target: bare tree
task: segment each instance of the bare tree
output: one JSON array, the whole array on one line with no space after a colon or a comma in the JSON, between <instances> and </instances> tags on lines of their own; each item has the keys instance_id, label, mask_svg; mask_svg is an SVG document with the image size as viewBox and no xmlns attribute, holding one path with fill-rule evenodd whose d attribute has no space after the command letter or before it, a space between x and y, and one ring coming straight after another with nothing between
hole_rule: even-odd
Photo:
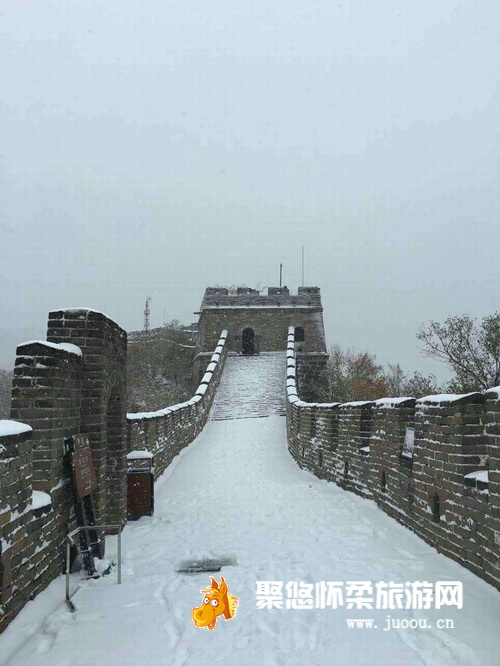
<instances>
[{"instance_id":1,"label":"bare tree","mask_svg":"<svg viewBox=\"0 0 500 666\"><path fill-rule=\"evenodd\" d=\"M440 392L436 381L436 377L431 374L427 376L417 371L410 377L407 376L399 364L394 365L388 364L388 370L385 377L388 390L387 397L399 397L408 396L418 398L428 395Z\"/></svg>"},{"instance_id":2,"label":"bare tree","mask_svg":"<svg viewBox=\"0 0 500 666\"><path fill-rule=\"evenodd\" d=\"M403 396L405 383L407 379L403 370L399 364L394 365L388 364L388 369L385 376L387 387L387 392L386 397L398 397Z\"/></svg>"},{"instance_id":3,"label":"bare tree","mask_svg":"<svg viewBox=\"0 0 500 666\"><path fill-rule=\"evenodd\" d=\"M420 398L429 395L440 393L441 389L438 387L435 376L431 374L426 376L417 371L416 370L411 378L406 378L403 385L402 391L399 395L393 397L410 396L416 398Z\"/></svg>"},{"instance_id":4,"label":"bare tree","mask_svg":"<svg viewBox=\"0 0 500 666\"><path fill-rule=\"evenodd\" d=\"M422 354L445 362L455 375L446 389L457 392L481 391L500 384L500 312L484 317L478 326L475 319L467 315L448 317L444 323L432 322L426 326L422 326L416 337L423 343Z\"/></svg>"}]
</instances>

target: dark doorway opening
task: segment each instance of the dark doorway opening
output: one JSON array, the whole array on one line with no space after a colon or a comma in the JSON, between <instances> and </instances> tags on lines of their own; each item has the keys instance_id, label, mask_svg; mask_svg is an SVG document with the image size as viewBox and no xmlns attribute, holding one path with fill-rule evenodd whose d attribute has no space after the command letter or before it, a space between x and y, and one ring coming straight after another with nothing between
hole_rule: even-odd
<instances>
[{"instance_id":1,"label":"dark doorway opening","mask_svg":"<svg viewBox=\"0 0 500 666\"><path fill-rule=\"evenodd\" d=\"M250 328L245 328L242 333L242 353L244 354L251 355L255 353L255 349L254 338L255 337L254 330Z\"/></svg>"}]
</instances>

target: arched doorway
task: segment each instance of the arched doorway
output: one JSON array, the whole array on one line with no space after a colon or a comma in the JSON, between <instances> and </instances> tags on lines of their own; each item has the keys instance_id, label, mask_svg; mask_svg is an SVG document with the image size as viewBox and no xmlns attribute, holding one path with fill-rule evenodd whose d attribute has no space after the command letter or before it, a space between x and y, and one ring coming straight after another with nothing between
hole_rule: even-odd
<instances>
[{"instance_id":1,"label":"arched doorway","mask_svg":"<svg viewBox=\"0 0 500 666\"><path fill-rule=\"evenodd\" d=\"M251 355L255 353L255 346L254 342L255 334L253 328L245 328L242 333L242 353L244 354Z\"/></svg>"}]
</instances>

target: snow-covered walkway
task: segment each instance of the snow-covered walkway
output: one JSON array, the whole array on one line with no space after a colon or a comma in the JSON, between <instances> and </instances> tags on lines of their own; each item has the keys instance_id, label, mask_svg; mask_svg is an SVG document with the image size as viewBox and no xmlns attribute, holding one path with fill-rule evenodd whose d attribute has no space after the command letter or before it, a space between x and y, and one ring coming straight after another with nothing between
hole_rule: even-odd
<instances>
[{"instance_id":1,"label":"snow-covered walkway","mask_svg":"<svg viewBox=\"0 0 500 666\"><path fill-rule=\"evenodd\" d=\"M213 664L247 666L359 665L452 666L498 666L500 601L497 590L424 543L369 502L299 469L287 451L285 417L270 412L268 418L233 418L225 398L214 407L212 420L193 444L183 451L156 485L155 515L128 524L123 534L123 584L117 586L115 574L84 583L73 599L78 611L71 615L64 604L64 578L54 581L48 589L28 604L0 638L0 652L12 656L8 666L173 666ZM439 610L349 610L345 607L305 610L256 608L256 581L293 581L315 583L322 581L425 581L433 583L438 580L463 581L464 608L446 607ZM234 556L237 565L222 568L230 591L240 599L236 617L229 621L219 619L214 631L194 627L190 610L202 602L200 591L209 585L210 574L187 575L175 572L182 560ZM242 367L259 369L261 386L269 385L263 369L267 362L269 375L274 362L272 358L250 366L253 359L231 359L219 397L235 395ZM430 629L384 629L387 617L427 619ZM377 629L348 628L346 619L374 618ZM107 557L116 553L116 536L107 539ZM452 619L455 628L437 629L437 619Z\"/></svg>"},{"instance_id":2,"label":"snow-covered walkway","mask_svg":"<svg viewBox=\"0 0 500 666\"><path fill-rule=\"evenodd\" d=\"M212 414L212 420L220 420L236 418L253 418L267 416L271 414L285 414L286 357L284 352L267 352L255 356L231 355L227 357L225 366Z\"/></svg>"}]
</instances>

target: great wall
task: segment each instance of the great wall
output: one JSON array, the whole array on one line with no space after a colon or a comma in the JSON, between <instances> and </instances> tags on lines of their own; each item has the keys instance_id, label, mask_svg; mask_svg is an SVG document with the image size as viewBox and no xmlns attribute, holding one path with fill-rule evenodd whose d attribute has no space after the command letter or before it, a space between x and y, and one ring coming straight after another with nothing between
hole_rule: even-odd
<instances>
[{"instance_id":1,"label":"great wall","mask_svg":"<svg viewBox=\"0 0 500 666\"><path fill-rule=\"evenodd\" d=\"M419 400L409 397L343 404L314 402L314 383L320 381L327 359L320 292L317 287L301 287L295 296L285 287L269 288L267 297L251 289L239 289L237 295L220 288L207 288L199 313L194 367L197 386L190 401L154 412L125 414L127 333L102 313L82 308L49 312L47 340L26 342L17 348L10 420L0 422L0 594L0 630L4 630L24 606L64 571L66 534L75 526L72 489L64 455L64 439L80 434L88 436L97 473L94 501L99 524L125 524L127 519L127 453L138 450L152 453L155 479L164 472L178 453L196 438L205 426L229 356L234 368L249 357L269 354L273 364L282 364L286 382L281 395L286 406L288 449L299 466L318 476L377 503L381 510L500 590L500 387L462 396L429 396ZM240 406L236 381L218 407L218 419L234 418ZM252 405L247 416L265 416L268 397Z\"/></svg>"}]
</instances>

